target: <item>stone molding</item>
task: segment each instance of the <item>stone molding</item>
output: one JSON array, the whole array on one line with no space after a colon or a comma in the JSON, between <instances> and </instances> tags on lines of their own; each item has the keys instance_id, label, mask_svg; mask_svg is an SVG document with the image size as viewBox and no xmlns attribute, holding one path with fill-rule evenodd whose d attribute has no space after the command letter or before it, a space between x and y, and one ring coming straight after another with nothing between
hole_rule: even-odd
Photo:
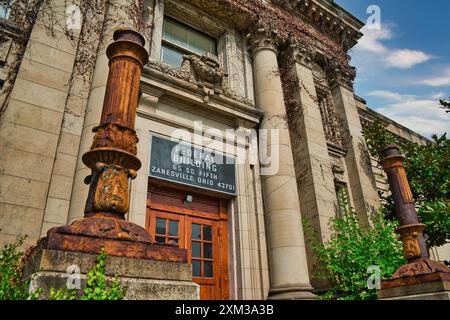
<instances>
[{"instance_id":1,"label":"stone molding","mask_svg":"<svg viewBox=\"0 0 450 320\"><path fill-rule=\"evenodd\" d=\"M293 55L295 62L296 62L312 70L315 77L315 80L318 75L317 70L317 64L315 61L317 53L317 48L313 45L306 45L298 42L294 42L291 38L291 44L290 46L293 51ZM325 74L322 79L326 80Z\"/></svg>"},{"instance_id":2,"label":"stone molding","mask_svg":"<svg viewBox=\"0 0 450 320\"><path fill-rule=\"evenodd\" d=\"M352 91L354 91L354 80L356 76L356 68L349 65L344 67L338 66L336 65L335 67L329 68L328 73L327 71L330 84L330 88L333 88L339 85L343 86Z\"/></svg>"},{"instance_id":3,"label":"stone molding","mask_svg":"<svg viewBox=\"0 0 450 320\"><path fill-rule=\"evenodd\" d=\"M165 73L147 65L144 69L144 74L141 80L141 90L145 99L144 103L141 99L138 111L139 116L173 126L186 128L185 127L183 123L168 119L154 112L157 107L158 102L163 99L165 103L171 104L181 99L200 112L212 113L225 121L231 126L236 126L235 119L242 119L249 122L252 128L256 127L264 116L264 112L258 108L256 108L254 104L248 105L226 96L222 94L218 95L213 95L208 103L205 103L203 99L204 93L201 88L194 84L174 76L169 76ZM172 67L154 60L151 60L158 65L176 72L177 70ZM189 130L193 128L186 127ZM148 105L150 99L150 107Z\"/></svg>"},{"instance_id":4,"label":"stone molding","mask_svg":"<svg viewBox=\"0 0 450 320\"><path fill-rule=\"evenodd\" d=\"M172 80L174 79L183 81L183 87L195 90L199 88L203 91L204 97L204 102L207 104L212 96L223 96L243 104L254 107L253 101L237 94L230 89L228 85L228 77L217 61L209 57L192 55L185 55L180 69L175 68L169 65L159 61L151 59L146 67L161 73L164 78Z\"/></svg>"},{"instance_id":5,"label":"stone molding","mask_svg":"<svg viewBox=\"0 0 450 320\"><path fill-rule=\"evenodd\" d=\"M331 94L328 89L323 90L318 90L318 100L319 108L322 119L322 123L327 143L333 145L337 147L345 152L346 149L344 125L342 121L337 113Z\"/></svg>"}]
</instances>

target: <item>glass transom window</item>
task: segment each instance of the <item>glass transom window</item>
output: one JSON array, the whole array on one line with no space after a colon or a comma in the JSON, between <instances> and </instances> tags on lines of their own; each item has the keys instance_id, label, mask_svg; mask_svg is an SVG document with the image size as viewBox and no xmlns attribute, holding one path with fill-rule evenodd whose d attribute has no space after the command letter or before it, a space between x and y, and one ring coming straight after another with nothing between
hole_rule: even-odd
<instances>
[{"instance_id":1,"label":"glass transom window","mask_svg":"<svg viewBox=\"0 0 450 320\"><path fill-rule=\"evenodd\" d=\"M216 39L213 38L199 31L179 22L165 16L163 27L163 34L161 58L162 61L175 67L180 67L183 61L182 56L186 54L196 54L201 55L206 54L217 55L217 48Z\"/></svg>"}]
</instances>

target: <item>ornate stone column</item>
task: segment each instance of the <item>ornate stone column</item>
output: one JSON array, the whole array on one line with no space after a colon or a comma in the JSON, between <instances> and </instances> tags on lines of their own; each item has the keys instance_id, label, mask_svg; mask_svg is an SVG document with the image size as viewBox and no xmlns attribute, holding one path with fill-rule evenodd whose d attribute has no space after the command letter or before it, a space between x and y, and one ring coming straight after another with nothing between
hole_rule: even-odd
<instances>
[{"instance_id":1,"label":"ornate stone column","mask_svg":"<svg viewBox=\"0 0 450 320\"><path fill-rule=\"evenodd\" d=\"M266 113L260 128L270 130L279 130L279 142L269 140L267 147L270 151L272 146L279 149L279 169L275 174L262 176L263 195L264 199L269 259L270 284L269 299L314 299L309 279L304 239L294 166L289 132L286 121L286 113L277 60L277 48L274 35L268 30L260 27L248 36L253 59L253 66L256 104Z\"/></svg>"},{"instance_id":2,"label":"ornate stone column","mask_svg":"<svg viewBox=\"0 0 450 320\"><path fill-rule=\"evenodd\" d=\"M331 69L329 73L331 88L336 107L336 111L346 126L347 132L346 138L345 136L347 153L345 159L348 170L349 183L356 211L363 222L368 222L368 217L367 212L372 212L378 209L380 205L376 184L372 170L371 161L362 132L362 127L354 95L353 85L353 81L356 75L355 69L349 66L345 68L338 66Z\"/></svg>"}]
</instances>

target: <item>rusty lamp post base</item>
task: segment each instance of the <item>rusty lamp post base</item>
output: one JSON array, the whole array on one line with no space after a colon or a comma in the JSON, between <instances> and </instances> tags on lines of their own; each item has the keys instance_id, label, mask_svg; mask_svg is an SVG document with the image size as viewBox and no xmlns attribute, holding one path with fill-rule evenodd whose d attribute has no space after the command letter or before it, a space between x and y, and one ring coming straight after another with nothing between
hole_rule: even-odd
<instances>
[{"instance_id":1,"label":"rusty lamp post base","mask_svg":"<svg viewBox=\"0 0 450 320\"><path fill-rule=\"evenodd\" d=\"M91 169L92 174L84 180L90 186L83 219L78 220L67 226L51 228L42 243L45 249L91 253L98 253L103 247L108 255L135 258L183 262L187 261L186 251L177 247L154 244L152 238L144 228L125 220L125 216L129 209L129 181L136 178L137 172L141 167L141 163L137 156L138 137L134 129L139 93L140 80L143 67L148 61L148 54L144 47L145 41L142 35L132 30L122 29L114 32L114 42L106 49L109 60L109 72L100 124L92 130L95 134L91 148L82 158L84 164Z\"/></svg>"},{"instance_id":2,"label":"rusty lamp post base","mask_svg":"<svg viewBox=\"0 0 450 320\"><path fill-rule=\"evenodd\" d=\"M382 287L380 293L380 298L384 298L392 296L413 295L418 296L423 293L423 286L428 285L429 292L433 291L431 284L442 284L442 288L437 285L437 291L441 290L440 295L450 297L445 291L450 289L450 269L446 267L443 263L437 262L430 259L424 236L425 225L419 222L418 216L415 208L415 204L403 164L403 158L397 145L391 145L382 150L381 163L387 174L389 183L394 200L396 215L400 223L400 227L396 230L400 235L403 245L403 254L408 263L402 266L396 271L391 280L386 281L382 281Z\"/></svg>"}]
</instances>

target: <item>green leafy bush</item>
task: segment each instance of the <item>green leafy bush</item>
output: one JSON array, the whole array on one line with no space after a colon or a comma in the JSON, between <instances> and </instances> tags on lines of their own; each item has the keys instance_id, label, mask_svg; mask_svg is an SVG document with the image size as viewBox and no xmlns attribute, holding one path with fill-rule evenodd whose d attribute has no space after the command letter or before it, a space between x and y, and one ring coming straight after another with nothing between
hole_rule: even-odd
<instances>
[{"instance_id":1,"label":"green leafy bush","mask_svg":"<svg viewBox=\"0 0 450 320\"><path fill-rule=\"evenodd\" d=\"M380 160L380 151L388 145L394 143L399 146L404 157L404 165L421 221L427 225L426 234L428 235L427 244L429 247L434 246L440 246L446 244L446 239L450 239L450 143L445 133L440 137L433 135L431 141L425 145L421 145L404 140L389 132L381 122L377 120L370 126L363 130L369 151L371 155ZM391 195L382 194L381 196L387 217L391 219L395 219L393 200Z\"/></svg>"},{"instance_id":2,"label":"green leafy bush","mask_svg":"<svg viewBox=\"0 0 450 320\"><path fill-rule=\"evenodd\" d=\"M24 254L20 249L24 242L25 237L22 237L14 243L8 244L0 251L0 300L34 300L39 298L42 292L40 287L32 293L29 289L32 278L24 279ZM57 289L51 288L49 294L49 300L73 300L77 299L84 300L122 300L126 293L126 288L120 284L118 277L116 277L111 281L107 281L105 273L106 255L103 249L97 257L97 264L87 273L87 284L85 290L67 289Z\"/></svg>"},{"instance_id":3,"label":"green leafy bush","mask_svg":"<svg viewBox=\"0 0 450 320\"><path fill-rule=\"evenodd\" d=\"M373 216L371 225L361 226L355 212L351 211L344 212L341 218L335 218L331 220L331 226L332 234L330 240L324 244L310 243L318 259L315 272L315 276L319 279L326 280L332 289L319 297L326 300L372 300L377 299L377 290L369 290L367 283L368 276L367 269L371 266L379 266L382 279L389 279L401 265L405 263L402 252L402 245L395 233L396 223L385 220L383 214L378 213ZM309 223L306 223L306 229L310 229Z\"/></svg>"},{"instance_id":4,"label":"green leafy bush","mask_svg":"<svg viewBox=\"0 0 450 320\"><path fill-rule=\"evenodd\" d=\"M23 258L24 254L20 249L24 242L25 237L21 237L15 242L4 246L0 253L0 300L26 300L37 299L39 295L39 291L33 294L29 294L29 286L32 279L24 279L24 269Z\"/></svg>"}]
</instances>

